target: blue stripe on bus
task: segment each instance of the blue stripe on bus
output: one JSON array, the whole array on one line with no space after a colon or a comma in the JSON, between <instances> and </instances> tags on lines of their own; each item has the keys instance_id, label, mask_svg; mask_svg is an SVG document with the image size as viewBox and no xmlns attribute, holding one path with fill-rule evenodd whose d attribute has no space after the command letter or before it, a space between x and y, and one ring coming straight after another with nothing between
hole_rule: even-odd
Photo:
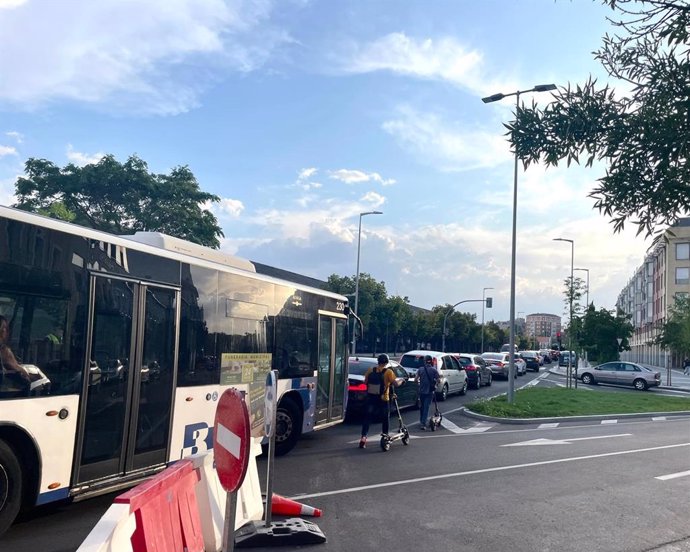
<instances>
[{"instance_id":1,"label":"blue stripe on bus","mask_svg":"<svg viewBox=\"0 0 690 552\"><path fill-rule=\"evenodd\" d=\"M56 501L68 498L69 496L69 488L62 488L42 493L38 496L36 504L37 506Z\"/></svg>"}]
</instances>

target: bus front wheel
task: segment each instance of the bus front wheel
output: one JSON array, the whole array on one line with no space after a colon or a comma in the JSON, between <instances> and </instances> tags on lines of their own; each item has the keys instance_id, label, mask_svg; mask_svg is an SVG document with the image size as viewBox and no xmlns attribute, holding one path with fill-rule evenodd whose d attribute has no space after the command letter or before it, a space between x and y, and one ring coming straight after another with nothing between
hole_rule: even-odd
<instances>
[{"instance_id":1,"label":"bus front wheel","mask_svg":"<svg viewBox=\"0 0 690 552\"><path fill-rule=\"evenodd\" d=\"M21 467L18 459L12 448L4 441L0 439L0 536L4 533L13 522L20 510L22 499L22 476Z\"/></svg>"},{"instance_id":2,"label":"bus front wheel","mask_svg":"<svg viewBox=\"0 0 690 552\"><path fill-rule=\"evenodd\" d=\"M285 455L293 449L301 433L301 423L302 421L299 408L292 399L283 398L278 406L276 414L275 455L280 456Z\"/></svg>"}]
</instances>

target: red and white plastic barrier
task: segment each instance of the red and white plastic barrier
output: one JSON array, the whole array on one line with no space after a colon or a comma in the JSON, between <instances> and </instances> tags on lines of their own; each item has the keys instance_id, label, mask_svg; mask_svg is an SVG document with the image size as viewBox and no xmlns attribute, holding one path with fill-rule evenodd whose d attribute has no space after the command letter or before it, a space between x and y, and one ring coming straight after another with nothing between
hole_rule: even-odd
<instances>
[{"instance_id":1,"label":"red and white plastic barrier","mask_svg":"<svg viewBox=\"0 0 690 552\"><path fill-rule=\"evenodd\" d=\"M76 552L174 552L186 550L190 552L216 552L222 549L222 535L225 516L226 494L221 486L213 465L213 451L176 462L155 477L119 496ZM263 504L256 460L261 451L259 442L253 442L247 474L238 494L235 530L252 520L257 521L263 518Z\"/></svg>"}]
</instances>

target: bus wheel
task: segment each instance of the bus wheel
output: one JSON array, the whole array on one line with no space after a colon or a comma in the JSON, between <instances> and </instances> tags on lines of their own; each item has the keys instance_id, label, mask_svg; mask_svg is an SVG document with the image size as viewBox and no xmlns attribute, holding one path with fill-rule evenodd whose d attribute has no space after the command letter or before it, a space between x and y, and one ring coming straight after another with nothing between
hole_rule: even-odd
<instances>
[{"instance_id":1,"label":"bus wheel","mask_svg":"<svg viewBox=\"0 0 690 552\"><path fill-rule=\"evenodd\" d=\"M300 412L294 401L288 398L284 398L277 407L276 418L275 452L277 456L285 455L293 449L301 433L301 419Z\"/></svg>"},{"instance_id":2,"label":"bus wheel","mask_svg":"<svg viewBox=\"0 0 690 552\"><path fill-rule=\"evenodd\" d=\"M22 477L21 468L17 457L11 447L4 441L0 440L0 536L7 530L14 520L19 512L22 500Z\"/></svg>"}]
</instances>

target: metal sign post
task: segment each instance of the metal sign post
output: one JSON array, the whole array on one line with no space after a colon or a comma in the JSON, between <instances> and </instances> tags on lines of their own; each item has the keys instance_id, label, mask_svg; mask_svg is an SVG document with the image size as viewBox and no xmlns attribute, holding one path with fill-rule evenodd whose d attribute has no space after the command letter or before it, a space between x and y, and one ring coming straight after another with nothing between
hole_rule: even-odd
<instances>
[{"instance_id":1,"label":"metal sign post","mask_svg":"<svg viewBox=\"0 0 690 552\"><path fill-rule=\"evenodd\" d=\"M221 485L227 493L224 530L222 548L223 552L232 552L234 548L234 531L237 503L237 491L240 487L245 477L248 468L250 448L250 426L248 409L242 393L233 387L225 391L219 401L216 413L214 427L214 441L213 446L216 469Z\"/></svg>"},{"instance_id":2,"label":"metal sign post","mask_svg":"<svg viewBox=\"0 0 690 552\"><path fill-rule=\"evenodd\" d=\"M266 436L269 440L268 449L267 474L267 481L265 515L265 526L270 528L272 519L272 512L273 478L275 451L275 431L277 407L277 378L278 372L274 370L267 375L266 384L265 407L265 428Z\"/></svg>"}]
</instances>

